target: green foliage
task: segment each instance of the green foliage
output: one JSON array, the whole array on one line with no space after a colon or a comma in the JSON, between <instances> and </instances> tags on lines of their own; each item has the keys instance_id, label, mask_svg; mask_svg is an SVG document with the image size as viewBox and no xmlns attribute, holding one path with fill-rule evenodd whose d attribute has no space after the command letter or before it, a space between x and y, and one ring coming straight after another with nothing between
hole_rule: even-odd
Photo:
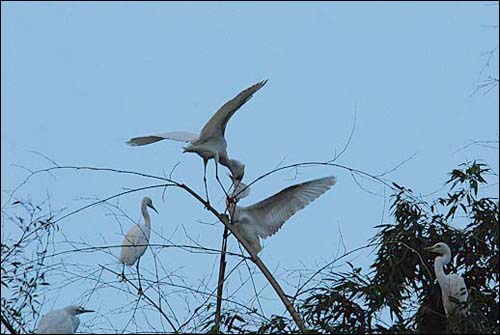
<instances>
[{"instance_id":1,"label":"green foliage","mask_svg":"<svg viewBox=\"0 0 500 335\"><path fill-rule=\"evenodd\" d=\"M297 331L294 332L293 329L295 328L292 320L278 315L273 315L270 320L270 321L264 324L258 329L257 334L272 334L293 333L291 332L297 333Z\"/></svg>"},{"instance_id":2,"label":"green foliage","mask_svg":"<svg viewBox=\"0 0 500 335\"><path fill-rule=\"evenodd\" d=\"M323 277L296 296L294 302L310 333L372 333L376 334L453 333L499 333L499 199L482 196L482 190L487 184L491 171L484 163L468 162L453 170L445 184L449 188L446 196L431 200L416 197L411 189L395 184L390 209L395 223L376 226L378 230L370 241L375 257L369 269L365 270L347 262L350 267L347 271L339 271L335 262L319 272ZM35 319L40 302L38 298L41 288L50 284L45 280L47 247L57 227L52 223L53 215L43 212L41 208L28 202L15 201L9 217L3 209L4 222L14 223L18 228L18 236L3 238L1 246L2 268L2 289L9 292L1 295L2 312L16 329L26 332ZM240 305L227 306L221 316L220 330L216 327L214 319L214 305L210 303L199 308L198 330L207 333L255 333L266 334L299 333L292 319L277 315L268 318L251 309L242 309ZM442 241L449 245L453 257L446 272L458 272L464 277L470 297L465 305L468 316L452 315L447 318L444 314L439 286L434 282L433 255L425 252L423 248ZM389 313L391 321L387 323Z\"/></svg>"},{"instance_id":3,"label":"green foliage","mask_svg":"<svg viewBox=\"0 0 500 335\"><path fill-rule=\"evenodd\" d=\"M18 228L16 234L2 238L1 248L2 294L1 301L2 315L8 319L13 328L21 333L25 333L37 315L40 308L39 294L40 288L49 285L45 278L46 274L46 258L50 242L54 231L58 229L56 225L52 223L53 215L44 211L41 207L28 201L17 200L11 204L11 208L2 210L4 223L13 225ZM8 212L13 214L7 216Z\"/></svg>"},{"instance_id":4,"label":"green foliage","mask_svg":"<svg viewBox=\"0 0 500 335\"><path fill-rule=\"evenodd\" d=\"M371 295L375 293L369 284L368 277L360 273L360 269L352 269L352 273L332 273L328 279L323 283L327 285L314 288L301 306L301 310L305 321L313 332L341 333L364 333L371 332L370 311L363 308L360 302L366 302Z\"/></svg>"},{"instance_id":5,"label":"green foliage","mask_svg":"<svg viewBox=\"0 0 500 335\"><path fill-rule=\"evenodd\" d=\"M391 213L395 220L394 224L378 225L379 230L370 242L375 245L376 257L369 272L365 273L352 265L349 272L339 272L332 268L319 284L309 290L299 309L308 328L315 333L418 333L434 332L455 333L499 333L499 247L498 243L499 217L498 198L480 197L482 185L487 184L486 177L491 171L484 163L470 162L451 172L450 178L446 183L450 188L446 197L430 201L425 201L414 196L410 189L394 184L397 191L392 197ZM459 272L464 276L469 292L466 318L453 315L446 319L440 298L440 288L436 295L433 265L434 256L425 252L424 248L440 241L447 243L454 257L448 267L448 272ZM381 322L383 311L389 311L391 316L395 317L392 326ZM465 223L463 229L453 228L452 223L459 220ZM438 329L440 321L442 329Z\"/></svg>"}]
</instances>

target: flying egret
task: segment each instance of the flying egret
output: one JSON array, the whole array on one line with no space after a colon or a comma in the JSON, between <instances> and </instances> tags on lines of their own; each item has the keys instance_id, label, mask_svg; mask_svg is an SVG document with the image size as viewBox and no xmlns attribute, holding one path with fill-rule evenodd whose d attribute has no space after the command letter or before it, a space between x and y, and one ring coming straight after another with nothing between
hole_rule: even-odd
<instances>
[{"instance_id":1,"label":"flying egret","mask_svg":"<svg viewBox=\"0 0 500 335\"><path fill-rule=\"evenodd\" d=\"M79 325L80 321L76 315L89 312L95 312L75 305L71 305L62 309L54 310L49 312L43 316L38 325L37 329L35 333L38 334L71 334L75 333Z\"/></svg>"},{"instance_id":2,"label":"flying egret","mask_svg":"<svg viewBox=\"0 0 500 335\"><path fill-rule=\"evenodd\" d=\"M439 254L434 260L434 271L442 293L442 298L444 310L447 317L456 310L458 304L466 302L468 297L467 288L463 278L459 275L454 273L447 275L444 271L444 266L450 262L451 258L451 251L447 244L440 242L432 246L424 249L424 250ZM466 310L460 309L459 313L463 314Z\"/></svg>"},{"instance_id":3,"label":"flying egret","mask_svg":"<svg viewBox=\"0 0 500 335\"><path fill-rule=\"evenodd\" d=\"M231 172L232 176L238 180L242 180L244 173L244 164L237 160L229 158L227 152L227 143L224 136L226 127L229 120L237 110L249 100L253 95L256 92L266 84L267 80L264 80L248 88L241 92L235 97L224 104L210 119L205 125L199 134L184 131L180 131L161 133L153 135L132 138L126 143L132 146L141 146L157 142L166 139L189 143L182 152L192 152L197 154L202 157L204 164L204 181L207 198L207 202L209 202L206 178L206 171L208 160L215 159L215 166L216 178L220 185L222 186L218 176L218 163L227 167Z\"/></svg>"},{"instance_id":4,"label":"flying egret","mask_svg":"<svg viewBox=\"0 0 500 335\"><path fill-rule=\"evenodd\" d=\"M152 208L157 214L158 212L153 205L152 200L148 197L144 197L141 203L141 211L144 218L144 225L136 225L129 229L122 242L120 261L123 265L122 274L122 278L125 278L124 271L125 265L131 266L136 262L138 278L139 278L139 295L142 291L142 288L140 279L139 266L140 258L145 252L149 243L151 232L151 222L147 207Z\"/></svg>"},{"instance_id":5,"label":"flying egret","mask_svg":"<svg viewBox=\"0 0 500 335\"><path fill-rule=\"evenodd\" d=\"M291 216L327 191L336 181L336 177L324 177L291 186L268 198L260 202L248 207L240 207L235 204L234 200L238 200L248 195L248 193L236 194L236 199L228 199L228 208L231 216L234 229L243 237L257 255L261 249L260 238L266 238L276 233ZM233 191L233 195L239 191L243 190L246 185L240 185Z\"/></svg>"}]
</instances>

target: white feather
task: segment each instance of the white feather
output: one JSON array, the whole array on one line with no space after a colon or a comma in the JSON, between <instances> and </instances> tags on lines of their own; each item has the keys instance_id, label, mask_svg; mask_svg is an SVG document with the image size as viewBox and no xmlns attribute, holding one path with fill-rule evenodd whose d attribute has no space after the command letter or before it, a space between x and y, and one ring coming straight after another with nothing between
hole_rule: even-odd
<instances>
[{"instance_id":1,"label":"white feather","mask_svg":"<svg viewBox=\"0 0 500 335\"><path fill-rule=\"evenodd\" d=\"M146 136L140 137L136 137L131 139L126 143L132 146L140 146L149 144L157 142L166 139L181 142L191 143L195 142L198 138L198 134L193 133L185 131L176 131L172 132L168 132L162 133Z\"/></svg>"},{"instance_id":2,"label":"white feather","mask_svg":"<svg viewBox=\"0 0 500 335\"><path fill-rule=\"evenodd\" d=\"M225 103L209 120L203 128L200 134L200 139L207 139L213 137L224 137L226 126L229 120L235 112L251 98L255 92L256 92L266 84L268 80L265 80L255 84L241 92L236 96L232 99Z\"/></svg>"},{"instance_id":3,"label":"white feather","mask_svg":"<svg viewBox=\"0 0 500 335\"><path fill-rule=\"evenodd\" d=\"M327 191L336 181L335 177L326 177L291 186L268 198L260 202L248 207L244 207L234 206L233 215L234 228L240 232L243 238L248 242L254 246L253 249L257 254L260 249L260 244L259 237L266 238L272 235L278 231L286 221L298 211L306 206Z\"/></svg>"},{"instance_id":4,"label":"white feather","mask_svg":"<svg viewBox=\"0 0 500 335\"><path fill-rule=\"evenodd\" d=\"M120 263L130 266L134 264L145 252L149 243L151 232L151 222L147 207L149 207L156 211L152 203L152 200L148 197L144 197L141 203L141 211L144 218L144 225L135 225L129 229L126 235L123 239L120 258Z\"/></svg>"},{"instance_id":5,"label":"white feather","mask_svg":"<svg viewBox=\"0 0 500 335\"><path fill-rule=\"evenodd\" d=\"M132 146L141 146L157 142L165 139L191 143L184 148L184 152L194 152L204 159L204 172L206 175L206 165L209 159L215 159L216 171L219 163L227 167L231 172L235 178L242 179L244 174L244 165L240 162L234 159L229 158L227 152L227 144L224 136L226 127L229 120L235 112L251 98L255 92L256 92L266 84L267 80L264 80L246 89L227 102L210 118L201 131L199 135L192 133L183 131L177 132L170 132L132 138L126 143ZM208 198L208 191L205 181L205 190Z\"/></svg>"},{"instance_id":6,"label":"white feather","mask_svg":"<svg viewBox=\"0 0 500 335\"><path fill-rule=\"evenodd\" d=\"M440 254L435 258L434 265L434 271L442 292L443 307L447 316L455 312L462 314L466 313L466 309L457 310L458 305L467 301L468 297L467 287L463 278L459 275L454 273L450 274L446 274L444 271L444 266L450 262L451 258L451 251L447 244L440 242L428 248L425 250Z\"/></svg>"},{"instance_id":7,"label":"white feather","mask_svg":"<svg viewBox=\"0 0 500 335\"><path fill-rule=\"evenodd\" d=\"M75 316L82 313L90 312L94 311L84 309L74 305L71 305L64 308L51 311L44 315L40 321L35 332L37 334L72 334L76 332L80 323L79 318Z\"/></svg>"}]
</instances>

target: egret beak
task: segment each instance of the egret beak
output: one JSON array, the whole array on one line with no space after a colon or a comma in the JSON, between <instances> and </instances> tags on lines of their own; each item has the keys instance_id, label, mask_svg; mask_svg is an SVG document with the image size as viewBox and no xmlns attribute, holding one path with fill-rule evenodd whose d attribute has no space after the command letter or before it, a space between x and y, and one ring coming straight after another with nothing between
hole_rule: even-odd
<instances>
[{"instance_id":1,"label":"egret beak","mask_svg":"<svg viewBox=\"0 0 500 335\"><path fill-rule=\"evenodd\" d=\"M424 250L430 252L434 252L434 246L432 246L424 248Z\"/></svg>"},{"instance_id":2,"label":"egret beak","mask_svg":"<svg viewBox=\"0 0 500 335\"><path fill-rule=\"evenodd\" d=\"M153 210L158 214L159 214L155 207L151 204L152 205L148 205L148 207L149 207Z\"/></svg>"},{"instance_id":3,"label":"egret beak","mask_svg":"<svg viewBox=\"0 0 500 335\"><path fill-rule=\"evenodd\" d=\"M96 312L93 310L88 310L83 308L79 308L78 311L79 315L80 314L91 312Z\"/></svg>"}]
</instances>

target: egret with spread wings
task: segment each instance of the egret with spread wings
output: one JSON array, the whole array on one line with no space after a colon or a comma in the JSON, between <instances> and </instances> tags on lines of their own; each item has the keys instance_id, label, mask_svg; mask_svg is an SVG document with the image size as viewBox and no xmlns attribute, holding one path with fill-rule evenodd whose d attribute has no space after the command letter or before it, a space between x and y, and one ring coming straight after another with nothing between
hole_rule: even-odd
<instances>
[{"instance_id":1,"label":"egret with spread wings","mask_svg":"<svg viewBox=\"0 0 500 335\"><path fill-rule=\"evenodd\" d=\"M267 80L264 80L248 88L241 92L235 97L224 104L210 119L205 125L199 134L183 131L169 132L141 137L136 137L131 139L126 143L132 146L141 146L157 142L166 139L189 143L184 149L184 152L192 152L197 154L202 157L204 164L204 177L205 191L208 199L208 192L206 180L206 168L209 159L215 159L216 180L222 185L218 176L218 163L227 167L231 172L233 178L241 181L244 174L244 164L237 160L229 158L227 152L227 143L225 139L225 131L228 121L239 108L243 105L260 89L266 84Z\"/></svg>"},{"instance_id":2,"label":"egret with spread wings","mask_svg":"<svg viewBox=\"0 0 500 335\"><path fill-rule=\"evenodd\" d=\"M268 198L249 207L241 207L234 204L233 199L228 199L229 212L232 218L233 227L246 241L257 255L261 249L260 238L266 238L275 234L290 217L316 199L328 190L336 183L336 177L326 177L309 181L291 186ZM245 184L240 184L233 193L238 200L248 195L249 191Z\"/></svg>"}]
</instances>

